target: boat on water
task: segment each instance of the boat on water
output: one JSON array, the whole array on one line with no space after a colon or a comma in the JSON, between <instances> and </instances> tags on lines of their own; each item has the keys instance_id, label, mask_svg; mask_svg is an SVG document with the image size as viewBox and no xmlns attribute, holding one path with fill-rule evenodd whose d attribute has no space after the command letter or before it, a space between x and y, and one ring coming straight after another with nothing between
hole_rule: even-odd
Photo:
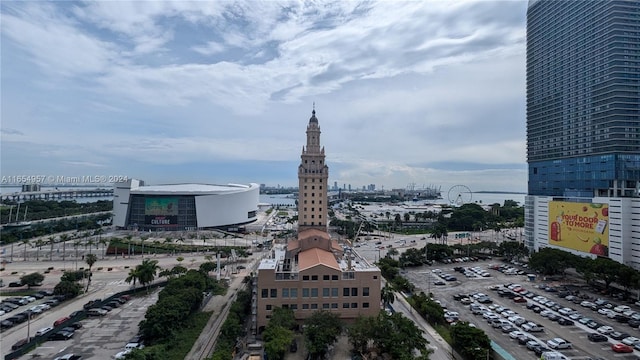
<instances>
[{"instance_id":1,"label":"boat on water","mask_svg":"<svg viewBox=\"0 0 640 360\"><path fill-rule=\"evenodd\" d=\"M26 221L27 212L28 210L28 206L25 207L25 211L24 213L23 220L19 222L20 204L18 204L15 220L16 221L12 222L12 213L13 207L10 208L9 223L3 225L3 227L7 229L11 229L24 228L29 226L33 223L30 221Z\"/></svg>"}]
</instances>

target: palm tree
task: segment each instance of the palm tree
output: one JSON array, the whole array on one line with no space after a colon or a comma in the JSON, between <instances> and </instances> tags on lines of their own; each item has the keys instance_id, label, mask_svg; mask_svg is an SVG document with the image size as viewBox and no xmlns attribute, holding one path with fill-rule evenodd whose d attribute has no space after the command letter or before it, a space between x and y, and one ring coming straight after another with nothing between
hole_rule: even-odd
<instances>
[{"instance_id":1,"label":"palm tree","mask_svg":"<svg viewBox=\"0 0 640 360\"><path fill-rule=\"evenodd\" d=\"M85 256L85 262L88 264L89 268L89 275L87 285L85 291L86 292L87 292L91 282L92 272L91 274L91 269L93 265L97 262L97 256L94 254L90 253Z\"/></svg>"},{"instance_id":2,"label":"palm tree","mask_svg":"<svg viewBox=\"0 0 640 360\"><path fill-rule=\"evenodd\" d=\"M90 253L85 256L85 261L89 267L89 271L91 271L92 266L98 261L97 256L94 254Z\"/></svg>"},{"instance_id":3,"label":"palm tree","mask_svg":"<svg viewBox=\"0 0 640 360\"><path fill-rule=\"evenodd\" d=\"M39 261L39 253L41 249L41 247L46 243L40 238L38 239L37 239L35 244L37 247L37 253L36 260Z\"/></svg>"},{"instance_id":4,"label":"palm tree","mask_svg":"<svg viewBox=\"0 0 640 360\"><path fill-rule=\"evenodd\" d=\"M52 261L52 257L53 251L55 240L54 236L49 236L48 241L51 247L50 252L50 261Z\"/></svg>"},{"instance_id":5,"label":"palm tree","mask_svg":"<svg viewBox=\"0 0 640 360\"><path fill-rule=\"evenodd\" d=\"M133 239L132 235L127 235L125 238L128 245L128 252L127 254L129 259L131 256L131 249L132 237Z\"/></svg>"},{"instance_id":6,"label":"palm tree","mask_svg":"<svg viewBox=\"0 0 640 360\"><path fill-rule=\"evenodd\" d=\"M103 250L102 259L104 259L106 254L107 246L109 244L109 240L106 238L99 237L98 243L102 245L103 245Z\"/></svg>"},{"instance_id":7,"label":"palm tree","mask_svg":"<svg viewBox=\"0 0 640 360\"><path fill-rule=\"evenodd\" d=\"M133 282L133 287L135 287L136 282L139 278L139 266L136 267L131 269L126 279L125 278L125 282L129 283Z\"/></svg>"},{"instance_id":8,"label":"palm tree","mask_svg":"<svg viewBox=\"0 0 640 360\"><path fill-rule=\"evenodd\" d=\"M63 234L60 236L60 240L63 244L63 262L65 261L66 257L66 241L70 240L69 239L69 235L67 234Z\"/></svg>"},{"instance_id":9,"label":"palm tree","mask_svg":"<svg viewBox=\"0 0 640 360\"><path fill-rule=\"evenodd\" d=\"M85 253L87 249L88 246L89 252L91 255L91 248L95 243L95 242L90 236L85 242Z\"/></svg>"},{"instance_id":10,"label":"palm tree","mask_svg":"<svg viewBox=\"0 0 640 360\"><path fill-rule=\"evenodd\" d=\"M160 268L158 265L158 260L144 259L142 263L136 267L138 274L138 280L142 285L147 287L147 293L148 291L148 286L155 278L157 273Z\"/></svg>"},{"instance_id":11,"label":"palm tree","mask_svg":"<svg viewBox=\"0 0 640 360\"><path fill-rule=\"evenodd\" d=\"M75 249L75 256L76 270L77 270L78 252L78 248L81 244L81 240L78 238L73 241L73 246Z\"/></svg>"},{"instance_id":12,"label":"palm tree","mask_svg":"<svg viewBox=\"0 0 640 360\"><path fill-rule=\"evenodd\" d=\"M143 237L140 237L140 241L142 245L142 259L144 259L144 242L149 238L145 236L141 236Z\"/></svg>"},{"instance_id":13,"label":"palm tree","mask_svg":"<svg viewBox=\"0 0 640 360\"><path fill-rule=\"evenodd\" d=\"M20 239L21 243L24 244L24 261L27 261L27 246L30 242L30 240L28 239Z\"/></svg>"},{"instance_id":14,"label":"palm tree","mask_svg":"<svg viewBox=\"0 0 640 360\"><path fill-rule=\"evenodd\" d=\"M390 287L388 283L385 283L385 285L381 290L381 298L383 302L385 308L391 304L393 304L395 300L395 293L392 287Z\"/></svg>"}]
</instances>

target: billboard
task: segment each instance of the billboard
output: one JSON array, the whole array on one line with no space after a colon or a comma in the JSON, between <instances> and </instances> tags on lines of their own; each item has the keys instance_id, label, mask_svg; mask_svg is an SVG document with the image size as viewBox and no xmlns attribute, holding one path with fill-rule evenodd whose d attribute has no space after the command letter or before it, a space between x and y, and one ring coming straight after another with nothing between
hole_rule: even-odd
<instances>
[{"instance_id":1,"label":"billboard","mask_svg":"<svg viewBox=\"0 0 640 360\"><path fill-rule=\"evenodd\" d=\"M145 225L164 226L173 226L177 225L178 219L178 198L153 197L145 198Z\"/></svg>"},{"instance_id":2,"label":"billboard","mask_svg":"<svg viewBox=\"0 0 640 360\"><path fill-rule=\"evenodd\" d=\"M571 249L600 256L608 256L609 231L608 222L608 204L592 203L579 203L571 202L553 201L549 203L549 244Z\"/></svg>"}]
</instances>

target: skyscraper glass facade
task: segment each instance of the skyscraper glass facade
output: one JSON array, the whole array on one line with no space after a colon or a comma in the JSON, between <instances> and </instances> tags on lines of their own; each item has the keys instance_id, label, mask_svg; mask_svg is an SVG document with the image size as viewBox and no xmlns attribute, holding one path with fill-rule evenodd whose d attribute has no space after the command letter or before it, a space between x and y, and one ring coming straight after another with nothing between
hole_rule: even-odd
<instances>
[{"instance_id":1,"label":"skyscraper glass facade","mask_svg":"<svg viewBox=\"0 0 640 360\"><path fill-rule=\"evenodd\" d=\"M530 1L527 16L527 151L529 167L529 195L570 197L619 196L638 196L638 184L640 180L640 1L621 0L607 1L565 1L538 0Z\"/></svg>"}]
</instances>

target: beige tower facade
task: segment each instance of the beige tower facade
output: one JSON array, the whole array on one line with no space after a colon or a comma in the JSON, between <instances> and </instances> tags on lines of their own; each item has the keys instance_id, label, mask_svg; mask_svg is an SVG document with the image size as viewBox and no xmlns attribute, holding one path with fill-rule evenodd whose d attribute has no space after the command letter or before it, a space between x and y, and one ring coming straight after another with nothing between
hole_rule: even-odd
<instances>
[{"instance_id":1,"label":"beige tower facade","mask_svg":"<svg viewBox=\"0 0 640 360\"><path fill-rule=\"evenodd\" d=\"M297 238L288 240L286 244L276 244L268 258L261 261L258 268L254 295L256 331L261 332L267 324L273 310L278 307L294 310L295 318L302 323L315 312L321 310L333 312L346 321L351 321L360 316L376 316L381 309L381 273L379 268L360 256L347 245L342 245L332 238L327 230L327 212L328 200L327 193L328 167L325 162L324 148L320 147L320 128L314 110L308 124L306 144L303 148L298 173L299 180L298 229Z\"/></svg>"},{"instance_id":2,"label":"beige tower facade","mask_svg":"<svg viewBox=\"0 0 640 360\"><path fill-rule=\"evenodd\" d=\"M299 187L298 220L298 231L301 232L307 229L317 229L326 231L327 225L327 195L328 167L325 162L325 156L324 147L320 147L320 138L321 132L316 113L314 108L306 130L306 146L302 147L301 162L298 169Z\"/></svg>"}]
</instances>

